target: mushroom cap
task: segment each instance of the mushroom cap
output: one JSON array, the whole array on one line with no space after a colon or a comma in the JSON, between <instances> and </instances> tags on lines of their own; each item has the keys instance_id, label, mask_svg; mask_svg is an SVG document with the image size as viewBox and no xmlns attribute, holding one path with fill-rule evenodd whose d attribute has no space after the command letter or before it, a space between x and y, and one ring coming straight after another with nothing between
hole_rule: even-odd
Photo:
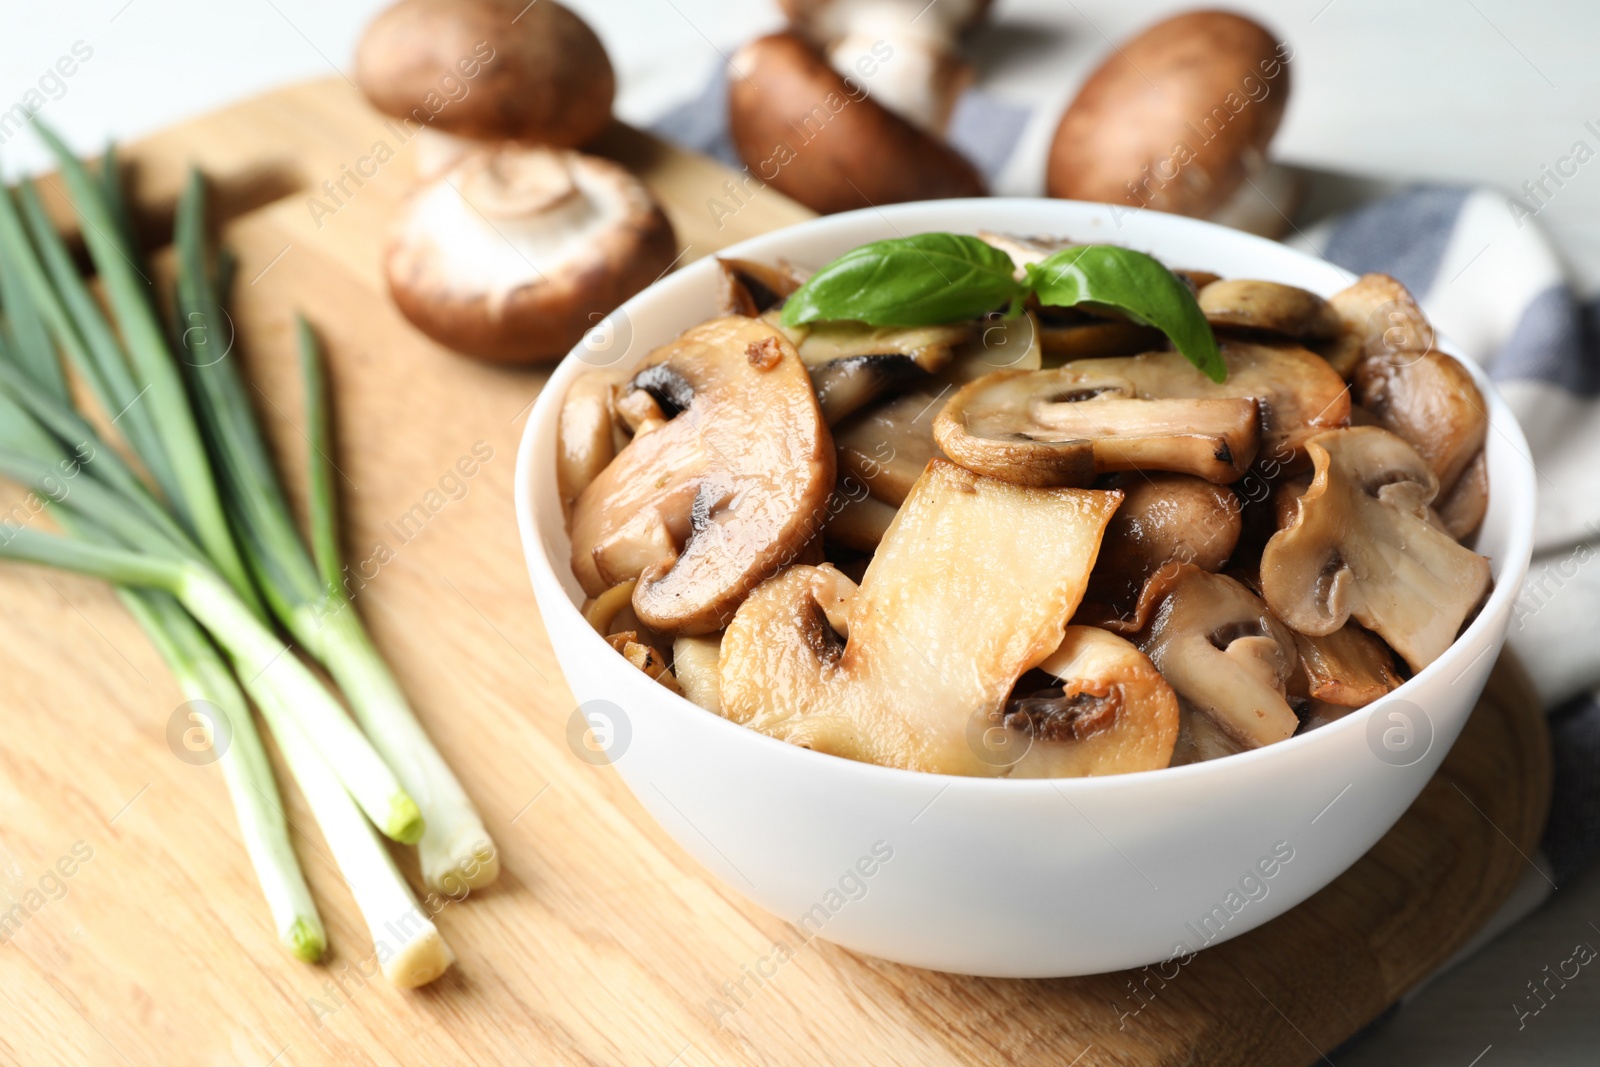
<instances>
[{"instance_id":1,"label":"mushroom cap","mask_svg":"<svg viewBox=\"0 0 1600 1067\"><path fill-rule=\"evenodd\" d=\"M1140 645L1175 691L1245 747L1255 747L1286 739L1296 731L1299 721L1285 699L1286 685L1298 660L1292 633L1254 593L1230 576L1208 573L1188 563L1162 569L1149 583L1144 595L1156 605L1149 632Z\"/></svg>"},{"instance_id":2,"label":"mushroom cap","mask_svg":"<svg viewBox=\"0 0 1600 1067\"><path fill-rule=\"evenodd\" d=\"M392 299L411 322L442 345L495 362L526 363L559 359L608 313L664 273L676 255L676 241L665 215L643 184L614 162L566 151L502 147L477 151L444 175L417 188L394 227L383 265Z\"/></svg>"},{"instance_id":3,"label":"mushroom cap","mask_svg":"<svg viewBox=\"0 0 1600 1067\"><path fill-rule=\"evenodd\" d=\"M1114 50L1084 84L1058 125L1049 158L1047 185L1049 196L1141 206L1197 217L1209 216L1231 198L1252 171L1264 166L1266 149L1279 125L1288 96L1289 68L1272 33L1246 17L1223 11L1191 11L1160 21Z\"/></svg>"},{"instance_id":4,"label":"mushroom cap","mask_svg":"<svg viewBox=\"0 0 1600 1067\"><path fill-rule=\"evenodd\" d=\"M1315 474L1309 488L1300 496L1294 521L1269 539L1261 559L1261 589L1275 613L1298 632L1315 637L1330 634L1353 618L1383 638L1414 670L1422 670L1446 650L1487 591L1491 581L1487 560L1457 543L1429 521L1428 506L1437 493L1438 483L1425 461L1403 439L1381 428L1365 426L1319 434L1307 443Z\"/></svg>"},{"instance_id":5,"label":"mushroom cap","mask_svg":"<svg viewBox=\"0 0 1600 1067\"><path fill-rule=\"evenodd\" d=\"M761 585L740 607L723 638L720 663L722 714L763 733L842 757L927 772L987 776L1006 775L1012 764L988 759L981 739L989 729L1004 729L1003 713L1018 678L1058 649L1068 619L1080 599L1104 527L1121 494L1089 490L1024 488L974 474L935 459L905 501L856 590L832 567L793 566Z\"/></svg>"},{"instance_id":6,"label":"mushroom cap","mask_svg":"<svg viewBox=\"0 0 1600 1067\"><path fill-rule=\"evenodd\" d=\"M590 596L631 577L639 579L631 600L643 624L664 634L701 634L722 628L751 589L797 556L823 524L834 482L834 452L802 362L783 335L761 320L730 316L698 325L648 356L625 389L650 393L669 417L657 427L635 437L577 498L571 526L573 572Z\"/></svg>"},{"instance_id":7,"label":"mushroom cap","mask_svg":"<svg viewBox=\"0 0 1600 1067\"><path fill-rule=\"evenodd\" d=\"M580 17L553 0L524 5L517 0L401 0L371 21L357 48L356 80L374 107L398 118L412 118L429 128L480 140L514 140L555 147L577 147L594 139L610 125L615 85L614 72L600 39ZM456 84L467 86L461 96L454 95Z\"/></svg>"},{"instance_id":8,"label":"mushroom cap","mask_svg":"<svg viewBox=\"0 0 1600 1067\"><path fill-rule=\"evenodd\" d=\"M1364 356L1374 356L1406 352L1419 353L1433 350L1437 341L1432 327L1416 300L1403 284L1389 275L1369 273L1329 298L1329 304L1344 323L1345 333Z\"/></svg>"},{"instance_id":9,"label":"mushroom cap","mask_svg":"<svg viewBox=\"0 0 1600 1067\"><path fill-rule=\"evenodd\" d=\"M1420 454L1439 481L1441 496L1450 492L1483 448L1489 427L1484 399L1471 375L1459 361L1436 350L1375 355L1364 359L1356 368L1353 383L1354 398L1385 428L1401 437Z\"/></svg>"},{"instance_id":10,"label":"mushroom cap","mask_svg":"<svg viewBox=\"0 0 1600 1067\"><path fill-rule=\"evenodd\" d=\"M826 213L906 201L984 195L985 185L976 168L957 151L879 104L859 86L847 82L815 47L794 33L780 33L756 39L739 51L730 66L729 123L734 146L755 177L818 212Z\"/></svg>"}]
</instances>

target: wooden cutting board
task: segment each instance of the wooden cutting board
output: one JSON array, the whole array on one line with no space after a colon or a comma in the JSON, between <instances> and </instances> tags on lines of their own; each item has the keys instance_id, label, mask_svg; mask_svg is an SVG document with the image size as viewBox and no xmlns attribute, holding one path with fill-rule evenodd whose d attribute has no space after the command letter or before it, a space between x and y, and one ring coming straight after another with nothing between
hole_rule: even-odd
<instances>
[{"instance_id":1,"label":"wooden cutting board","mask_svg":"<svg viewBox=\"0 0 1600 1067\"><path fill-rule=\"evenodd\" d=\"M438 915L460 964L431 989L403 994L369 979L373 946L302 802L288 798L301 854L335 947L326 966L300 965L278 949L236 833L219 771L176 759L165 733L181 698L154 653L104 585L31 569L0 567L0 652L6 732L0 747L0 911L21 904L0 945L0 1061L69 1064L564 1063L684 1066L711 1064L1310 1064L1368 1022L1462 945L1525 873L1547 811L1550 773L1544 722L1524 674L1505 661L1444 768L1394 830L1345 875L1286 917L1201 955L1166 986L1126 974L1028 983L920 972L811 943L731 1017L713 1011L723 986L793 931L710 879L660 831L610 770L578 760L565 739L573 703L548 646L525 576L511 506L514 446L545 373L491 368L456 358L411 331L384 299L377 266L384 228L412 179L407 147L339 79L280 90L129 146L140 204L159 224L190 161L213 174L240 269L233 314L238 348L260 390L259 404L297 490L304 440L289 323L299 308L322 330L331 356L350 559L367 580L356 600L442 751L468 786L503 852L503 881ZM666 204L689 259L809 214L770 191L746 200L723 167L618 127L602 147L643 174ZM382 141L396 154L361 185L339 180ZM458 459L482 460L470 480L451 477Z\"/></svg>"}]
</instances>

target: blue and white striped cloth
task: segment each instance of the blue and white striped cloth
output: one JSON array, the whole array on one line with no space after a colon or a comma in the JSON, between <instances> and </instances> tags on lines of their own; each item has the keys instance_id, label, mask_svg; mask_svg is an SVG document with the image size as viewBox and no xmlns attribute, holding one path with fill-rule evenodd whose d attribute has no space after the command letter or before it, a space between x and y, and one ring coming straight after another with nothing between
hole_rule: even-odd
<instances>
[{"instance_id":1,"label":"blue and white striped cloth","mask_svg":"<svg viewBox=\"0 0 1600 1067\"><path fill-rule=\"evenodd\" d=\"M1579 300L1556 252L1526 208L1515 210L1505 194L1463 187L1390 188L1374 198L1316 223L1298 219L1288 242L1355 272L1382 272L1395 276L1417 296L1436 327L1486 368L1528 434L1539 481L1534 565L1516 609L1509 640L1537 684L1549 713L1554 745L1555 793L1538 872L1530 870L1524 885L1469 950L1533 909L1549 893L1550 879L1560 885L1600 854L1600 587L1600 331L1600 302ZM1028 109L977 90L964 94L951 121L950 139L992 179L1005 173L1032 118ZM701 94L659 117L651 130L669 140L742 168L727 137L725 79L719 70ZM1352 191L1384 187L1318 175L1309 202L1348 201Z\"/></svg>"}]
</instances>

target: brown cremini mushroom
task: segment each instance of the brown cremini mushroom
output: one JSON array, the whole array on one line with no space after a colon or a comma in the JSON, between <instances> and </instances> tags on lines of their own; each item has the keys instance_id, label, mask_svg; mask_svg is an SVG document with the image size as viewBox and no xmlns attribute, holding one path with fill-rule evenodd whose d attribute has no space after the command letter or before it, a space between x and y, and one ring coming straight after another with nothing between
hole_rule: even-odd
<instances>
[{"instance_id":1,"label":"brown cremini mushroom","mask_svg":"<svg viewBox=\"0 0 1600 1067\"><path fill-rule=\"evenodd\" d=\"M592 141L610 125L615 83L613 70L600 40L583 20L554 0L525 5L515 0L402 0L378 15L368 26L356 50L356 81L373 105L385 113L422 128L416 144L418 174L428 178L442 172L482 142L515 141L523 145L574 148Z\"/></svg>"},{"instance_id":2,"label":"brown cremini mushroom","mask_svg":"<svg viewBox=\"0 0 1600 1067\"><path fill-rule=\"evenodd\" d=\"M1221 11L1190 11L1160 21L1115 49L1088 78L1062 117L1051 148L1046 182L1049 196L1104 202L1210 218L1270 233L1282 226L1282 179L1268 179L1266 151L1282 117L1289 90L1289 49L1260 25L1243 16Z\"/></svg>"},{"instance_id":3,"label":"brown cremini mushroom","mask_svg":"<svg viewBox=\"0 0 1600 1067\"><path fill-rule=\"evenodd\" d=\"M1291 737L1300 723L1286 700L1286 685L1298 661L1293 635L1259 597L1233 578L1200 570L1189 563L1162 569L1148 584L1145 594L1154 606L1152 622L1141 646L1177 694L1244 747L1257 747Z\"/></svg>"},{"instance_id":4,"label":"brown cremini mushroom","mask_svg":"<svg viewBox=\"0 0 1600 1067\"><path fill-rule=\"evenodd\" d=\"M935 459L910 494L856 590L834 567L791 567L756 590L739 609L723 638L719 668L722 714L761 732L826 753L888 766L942 773L991 776L1008 774L1013 765L989 759L981 737L1001 720L1018 678L1056 651L1083 588L1104 527L1120 498L1115 492L1024 488L982 477ZM1039 740L1032 747L1046 751L1030 758L1047 762L1051 741Z\"/></svg>"},{"instance_id":5,"label":"brown cremini mushroom","mask_svg":"<svg viewBox=\"0 0 1600 1067\"><path fill-rule=\"evenodd\" d=\"M395 304L413 324L442 345L492 361L522 363L559 359L608 313L671 267L676 245L670 224L643 184L615 163L571 152L506 148L478 151L414 193L394 227L383 268Z\"/></svg>"},{"instance_id":6,"label":"brown cremini mushroom","mask_svg":"<svg viewBox=\"0 0 1600 1067\"><path fill-rule=\"evenodd\" d=\"M744 47L732 60L729 87L729 129L736 150L756 178L816 211L827 213L903 201L984 195L984 182L975 167L947 143L878 103L861 84L839 74L817 48L794 33L779 33L757 39Z\"/></svg>"},{"instance_id":7,"label":"brown cremini mushroom","mask_svg":"<svg viewBox=\"0 0 1600 1067\"><path fill-rule=\"evenodd\" d=\"M1383 638L1414 671L1423 669L1445 651L1490 587L1488 560L1461 546L1429 521L1428 506L1437 492L1437 480L1424 460L1403 439L1379 427L1359 427L1317 435L1307 445L1314 467L1314 481L1300 498L1294 521L1269 539L1260 562L1263 594L1278 616L1303 635L1322 636L1332 633L1353 618Z\"/></svg>"},{"instance_id":8,"label":"brown cremini mushroom","mask_svg":"<svg viewBox=\"0 0 1600 1067\"><path fill-rule=\"evenodd\" d=\"M822 524L834 480L834 453L803 365L785 337L760 320L729 316L696 326L648 357L625 388L649 393L670 418L663 426L633 440L577 498L571 526L572 570L590 596L630 578L639 578L631 603L642 623L663 634L699 634L720 629L752 588L803 550Z\"/></svg>"}]
</instances>

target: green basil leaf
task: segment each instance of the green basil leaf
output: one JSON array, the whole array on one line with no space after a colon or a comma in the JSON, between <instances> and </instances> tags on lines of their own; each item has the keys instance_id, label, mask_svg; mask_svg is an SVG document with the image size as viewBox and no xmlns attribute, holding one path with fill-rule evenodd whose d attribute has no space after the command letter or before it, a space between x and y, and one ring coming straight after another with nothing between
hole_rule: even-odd
<instances>
[{"instance_id":1,"label":"green basil leaf","mask_svg":"<svg viewBox=\"0 0 1600 1067\"><path fill-rule=\"evenodd\" d=\"M971 236L944 233L925 233L909 237L885 240L856 248L822 268L788 299L783 312L784 323L794 326L815 321L850 320L878 326L921 326L959 322L1008 305L1025 292L1014 276L1015 266L1007 253Z\"/></svg>"},{"instance_id":2,"label":"green basil leaf","mask_svg":"<svg viewBox=\"0 0 1600 1067\"><path fill-rule=\"evenodd\" d=\"M1116 309L1138 322L1158 328L1170 338L1175 348L1212 380L1221 383L1228 374L1213 333L1187 284L1150 255L1117 246L1090 245L1067 248L1028 268L1026 284L1033 289L1042 305L1069 307L1080 305Z\"/></svg>"}]
</instances>

